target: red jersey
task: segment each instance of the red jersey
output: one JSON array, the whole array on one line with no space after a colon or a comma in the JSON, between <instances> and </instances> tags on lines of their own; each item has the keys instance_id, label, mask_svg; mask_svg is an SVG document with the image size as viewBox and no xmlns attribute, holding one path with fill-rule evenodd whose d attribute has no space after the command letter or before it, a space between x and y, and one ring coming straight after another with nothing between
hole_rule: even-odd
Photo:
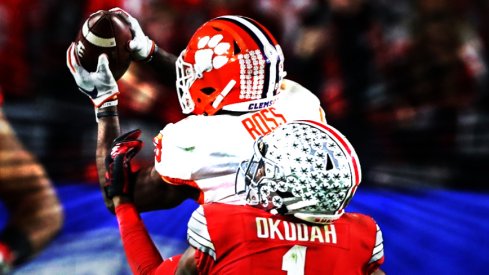
<instances>
[{"instance_id":1,"label":"red jersey","mask_svg":"<svg viewBox=\"0 0 489 275\"><path fill-rule=\"evenodd\" d=\"M248 206L240 206L215 203L201 206L194 212L189 222L188 236L189 244L196 248L196 259L198 270L203 274L363 274L370 274L384 262L382 234L380 229L374 220L370 217L362 214L352 213L345 213L336 223L325 225L309 224L293 218L274 214Z\"/></svg>"}]
</instances>

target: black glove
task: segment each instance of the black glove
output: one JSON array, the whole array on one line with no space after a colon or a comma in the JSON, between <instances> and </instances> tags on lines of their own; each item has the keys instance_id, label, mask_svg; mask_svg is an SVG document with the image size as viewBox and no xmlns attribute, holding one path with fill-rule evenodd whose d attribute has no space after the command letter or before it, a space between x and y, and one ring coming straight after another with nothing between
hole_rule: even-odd
<instances>
[{"instance_id":1,"label":"black glove","mask_svg":"<svg viewBox=\"0 0 489 275\"><path fill-rule=\"evenodd\" d=\"M111 152L106 158L105 163L106 169L104 190L106 198L111 199L116 196L123 196L132 199L133 191L133 175L130 163L131 159L139 152L143 145L142 141L137 139L141 136L141 130L136 129L117 137L113 142Z\"/></svg>"}]
</instances>

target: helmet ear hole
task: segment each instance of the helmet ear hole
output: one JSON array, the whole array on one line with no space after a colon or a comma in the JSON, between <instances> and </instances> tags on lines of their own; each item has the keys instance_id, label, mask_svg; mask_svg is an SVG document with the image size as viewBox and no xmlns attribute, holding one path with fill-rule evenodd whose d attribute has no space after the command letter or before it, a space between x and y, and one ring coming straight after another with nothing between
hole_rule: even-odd
<instances>
[{"instance_id":1,"label":"helmet ear hole","mask_svg":"<svg viewBox=\"0 0 489 275\"><path fill-rule=\"evenodd\" d=\"M267 144L266 144L263 142L259 142L258 144L258 148L260 152L262 155L262 156L266 154L267 152L268 147Z\"/></svg>"},{"instance_id":2,"label":"helmet ear hole","mask_svg":"<svg viewBox=\"0 0 489 275\"><path fill-rule=\"evenodd\" d=\"M331 159L330 155L328 153L327 157L326 170L327 171L334 169L333 162Z\"/></svg>"},{"instance_id":3,"label":"helmet ear hole","mask_svg":"<svg viewBox=\"0 0 489 275\"><path fill-rule=\"evenodd\" d=\"M288 191L284 192L277 190L276 192L280 197L285 198L292 198L295 196L292 194L293 193Z\"/></svg>"},{"instance_id":4,"label":"helmet ear hole","mask_svg":"<svg viewBox=\"0 0 489 275\"><path fill-rule=\"evenodd\" d=\"M201 91L203 93L207 95L210 95L215 92L215 88L211 87L204 87L206 88L202 88Z\"/></svg>"}]
</instances>

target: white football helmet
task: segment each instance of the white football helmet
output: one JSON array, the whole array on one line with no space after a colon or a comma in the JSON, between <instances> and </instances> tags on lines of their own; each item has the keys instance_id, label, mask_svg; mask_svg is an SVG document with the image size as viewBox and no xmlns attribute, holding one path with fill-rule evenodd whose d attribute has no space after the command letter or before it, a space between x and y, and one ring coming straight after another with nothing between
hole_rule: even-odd
<instances>
[{"instance_id":1,"label":"white football helmet","mask_svg":"<svg viewBox=\"0 0 489 275\"><path fill-rule=\"evenodd\" d=\"M238 171L236 181L236 194L244 196L248 204L263 208L270 211L293 216L311 223L327 224L339 218L353 196L361 180L361 169L356 153L346 138L338 131L329 125L325 125L310 121L295 121L283 125L267 135L260 138L255 142L253 155L250 160L242 162Z\"/></svg>"},{"instance_id":2,"label":"white football helmet","mask_svg":"<svg viewBox=\"0 0 489 275\"><path fill-rule=\"evenodd\" d=\"M186 48L180 55L176 62L177 78L176 86L180 103L184 114L201 114L212 115L221 110L233 112L242 112L255 111L271 106L274 102L279 90L280 83L285 75L284 68L284 57L281 49L276 40L266 28L255 20L241 16L220 16L205 23L194 33Z\"/></svg>"}]
</instances>

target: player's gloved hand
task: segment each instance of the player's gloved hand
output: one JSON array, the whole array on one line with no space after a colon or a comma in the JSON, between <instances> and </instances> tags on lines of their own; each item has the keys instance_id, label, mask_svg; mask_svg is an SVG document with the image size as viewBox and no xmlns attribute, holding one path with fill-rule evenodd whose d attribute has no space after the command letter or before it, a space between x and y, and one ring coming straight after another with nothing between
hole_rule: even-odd
<instances>
[{"instance_id":1,"label":"player's gloved hand","mask_svg":"<svg viewBox=\"0 0 489 275\"><path fill-rule=\"evenodd\" d=\"M72 43L66 52L67 65L75 80L80 91L87 95L92 101L95 107L100 107L103 103L112 99L119 93L118 85L109 67L109 63L107 55L103 54L99 56L97 68L95 72L89 72L84 68L81 65L77 56L75 43Z\"/></svg>"},{"instance_id":2,"label":"player's gloved hand","mask_svg":"<svg viewBox=\"0 0 489 275\"><path fill-rule=\"evenodd\" d=\"M156 49L156 45L155 42L145 35L138 21L128 13L122 9L117 7L110 10L111 11L120 13L124 17L131 27L131 31L133 32L133 39L129 42L128 47L132 54L133 59L140 61L149 61L152 57Z\"/></svg>"},{"instance_id":3,"label":"player's gloved hand","mask_svg":"<svg viewBox=\"0 0 489 275\"><path fill-rule=\"evenodd\" d=\"M114 140L110 154L106 158L105 162L106 170L105 180L106 180L104 187L105 196L109 199L111 199L116 196L123 196L132 199L133 189L131 165L130 164L131 159L139 152L142 147L143 143L139 138L142 130L136 129L122 135L118 137Z\"/></svg>"}]
</instances>

